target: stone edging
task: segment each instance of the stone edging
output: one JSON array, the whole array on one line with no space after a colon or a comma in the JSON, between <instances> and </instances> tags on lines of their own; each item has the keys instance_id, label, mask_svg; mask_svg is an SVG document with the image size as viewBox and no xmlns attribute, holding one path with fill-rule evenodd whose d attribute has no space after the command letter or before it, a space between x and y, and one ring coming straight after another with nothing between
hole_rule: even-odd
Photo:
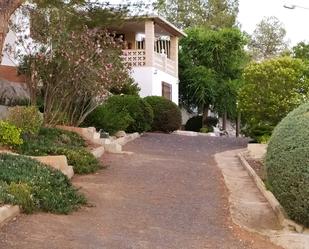
<instances>
[{"instance_id":1,"label":"stone edging","mask_svg":"<svg viewBox=\"0 0 309 249\"><path fill-rule=\"evenodd\" d=\"M265 184L252 168L248 162L246 160L243 154L244 153L240 153L239 152L238 157L242 165L253 179L255 183L258 188L270 205L273 210L277 216L282 226L289 229L290 230L294 230L298 232L299 233L303 233L305 230L304 226L300 225L293 221L289 219L286 213L283 208L279 202L273 194L273 193L267 190Z\"/></svg>"},{"instance_id":2,"label":"stone edging","mask_svg":"<svg viewBox=\"0 0 309 249\"><path fill-rule=\"evenodd\" d=\"M0 208L0 227L20 214L20 210L19 206L5 205L1 207Z\"/></svg>"}]
</instances>

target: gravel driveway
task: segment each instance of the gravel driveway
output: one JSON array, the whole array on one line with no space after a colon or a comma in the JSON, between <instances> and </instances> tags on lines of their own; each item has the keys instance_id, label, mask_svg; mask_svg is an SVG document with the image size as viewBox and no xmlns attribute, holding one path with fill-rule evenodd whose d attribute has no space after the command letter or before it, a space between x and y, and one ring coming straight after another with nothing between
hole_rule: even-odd
<instances>
[{"instance_id":1,"label":"gravel driveway","mask_svg":"<svg viewBox=\"0 0 309 249\"><path fill-rule=\"evenodd\" d=\"M27 216L23 215L0 230L0 249L7 249L132 249L239 249L243 248L266 249L273 249L277 248L266 239L258 235L246 232L233 224L228 211L227 191L220 171L216 165L213 157L215 153L245 147L245 140L229 138L191 137L175 135L153 134L147 134L124 147L126 151L136 152L132 155L124 155L106 154L102 159L108 168L93 175L74 177L74 185L81 187L89 200L90 205L68 216L61 216L41 213Z\"/></svg>"}]
</instances>

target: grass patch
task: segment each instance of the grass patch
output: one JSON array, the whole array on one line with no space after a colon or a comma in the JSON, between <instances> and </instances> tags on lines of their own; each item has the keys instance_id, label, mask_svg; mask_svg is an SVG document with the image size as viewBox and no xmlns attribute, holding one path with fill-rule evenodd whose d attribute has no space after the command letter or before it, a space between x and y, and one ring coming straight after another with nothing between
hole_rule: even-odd
<instances>
[{"instance_id":1,"label":"grass patch","mask_svg":"<svg viewBox=\"0 0 309 249\"><path fill-rule=\"evenodd\" d=\"M31 213L38 210L61 214L67 214L77 209L82 205L86 204L86 199L82 194L78 193L77 189L73 187L67 177L61 173L61 172L27 157L4 154L0 154L0 201L3 203L7 203L21 206L24 212Z\"/></svg>"}]
</instances>

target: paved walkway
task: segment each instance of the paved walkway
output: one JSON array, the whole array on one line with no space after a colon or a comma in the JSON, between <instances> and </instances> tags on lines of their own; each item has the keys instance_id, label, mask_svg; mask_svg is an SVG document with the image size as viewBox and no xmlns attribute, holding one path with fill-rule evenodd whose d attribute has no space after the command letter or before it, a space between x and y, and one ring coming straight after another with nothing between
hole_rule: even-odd
<instances>
[{"instance_id":1,"label":"paved walkway","mask_svg":"<svg viewBox=\"0 0 309 249\"><path fill-rule=\"evenodd\" d=\"M128 145L125 150L134 151L135 155L105 155L103 159L104 163L109 165L108 169L93 175L76 177L74 182L87 196L91 205L67 216L60 216L48 214L23 215L0 230L0 249L7 249L138 249L275 249L279 249L261 236L244 231L232 223L229 212L227 191L221 173L214 160L214 154L223 151L245 147L245 141L227 138L189 137L175 135L148 134Z\"/></svg>"}]
</instances>

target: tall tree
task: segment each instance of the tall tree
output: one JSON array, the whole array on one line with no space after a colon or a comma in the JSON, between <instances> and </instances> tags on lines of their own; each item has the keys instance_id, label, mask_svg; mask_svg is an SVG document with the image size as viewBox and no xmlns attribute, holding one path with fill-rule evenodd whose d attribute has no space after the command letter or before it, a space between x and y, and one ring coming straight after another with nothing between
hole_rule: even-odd
<instances>
[{"instance_id":1,"label":"tall tree","mask_svg":"<svg viewBox=\"0 0 309 249\"><path fill-rule=\"evenodd\" d=\"M232 91L233 81L240 78L245 61L246 55L244 49L246 42L245 36L236 28L230 29L223 29L216 31L205 28L193 28L188 30L188 37L183 38L181 42L180 59L180 98L182 105L188 109L197 107L203 111L204 121L207 117L208 109L212 106L218 112L222 114L230 110L229 105L233 106L232 108L236 109L236 103L233 89ZM229 101L232 97L234 101Z\"/></svg>"},{"instance_id":2,"label":"tall tree","mask_svg":"<svg viewBox=\"0 0 309 249\"><path fill-rule=\"evenodd\" d=\"M285 39L286 35L286 31L282 22L276 17L272 16L273 17L265 17L257 26L252 35L251 40L248 46L251 53L254 59L258 61L275 57L279 55L287 49L288 43Z\"/></svg>"},{"instance_id":3,"label":"tall tree","mask_svg":"<svg viewBox=\"0 0 309 249\"><path fill-rule=\"evenodd\" d=\"M216 28L231 27L235 25L236 19L238 12L238 0L194 0L190 1L182 0L158 0L155 4L155 8L159 14L163 16L178 27L183 29L196 26L205 25L212 28Z\"/></svg>"}]
</instances>

